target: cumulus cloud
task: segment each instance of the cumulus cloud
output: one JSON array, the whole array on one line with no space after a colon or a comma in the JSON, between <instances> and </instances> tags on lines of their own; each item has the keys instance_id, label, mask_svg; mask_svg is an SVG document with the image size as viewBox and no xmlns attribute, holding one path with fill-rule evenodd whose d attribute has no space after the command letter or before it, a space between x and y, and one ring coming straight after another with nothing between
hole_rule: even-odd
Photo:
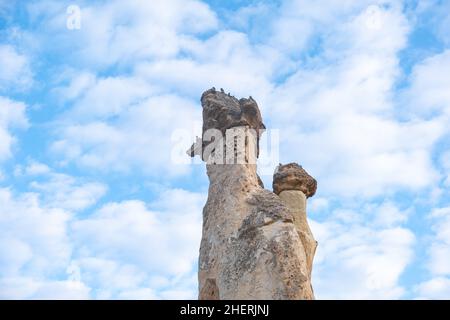
<instances>
[{"instance_id":1,"label":"cumulus cloud","mask_svg":"<svg viewBox=\"0 0 450 320\"><path fill-rule=\"evenodd\" d=\"M47 207L61 208L72 211L79 211L85 209L94 204L105 194L108 188L105 184L80 177L76 177L65 173L58 172L51 168L46 164L29 158L28 163L21 165L16 165L14 171L14 177L27 181L29 189L34 192Z\"/></svg>"},{"instance_id":2,"label":"cumulus cloud","mask_svg":"<svg viewBox=\"0 0 450 320\"><path fill-rule=\"evenodd\" d=\"M83 283L74 281L60 281L56 280L52 281L46 280L38 280L27 277L18 277L16 278L0 278L0 287L4 291L0 292L0 297L3 299L33 299L72 300L88 299L90 290Z\"/></svg>"},{"instance_id":3,"label":"cumulus cloud","mask_svg":"<svg viewBox=\"0 0 450 320\"><path fill-rule=\"evenodd\" d=\"M10 290L15 291L14 287L21 283L27 286L20 290L26 290L25 296L30 296L40 287L34 282L33 278L39 279L51 276L64 268L70 257L71 247L66 231L67 225L70 219L70 212L57 208L47 208L39 203L37 195L30 193L15 197L9 189L1 188L0 195L2 202L2 207L0 211L0 225L1 233L0 264L2 287L1 293L4 298L12 298L15 294L9 294Z\"/></svg>"},{"instance_id":4,"label":"cumulus cloud","mask_svg":"<svg viewBox=\"0 0 450 320\"><path fill-rule=\"evenodd\" d=\"M106 204L87 218L76 221L71 225L78 254L77 262L80 268L82 277L90 286L98 288L97 297L102 298L125 297L145 298L159 296L167 290L172 290L178 286L177 290L188 291L189 299L196 296L195 288L190 280L197 255L201 232L201 209L204 199L203 195L178 189L163 191L155 201L149 204L137 200ZM153 290L160 289L158 294Z\"/></svg>"},{"instance_id":5,"label":"cumulus cloud","mask_svg":"<svg viewBox=\"0 0 450 320\"><path fill-rule=\"evenodd\" d=\"M437 277L430 280L423 282L416 286L415 290L417 295L418 295L418 299L449 299L450 295L450 278L442 277Z\"/></svg>"},{"instance_id":6,"label":"cumulus cloud","mask_svg":"<svg viewBox=\"0 0 450 320\"><path fill-rule=\"evenodd\" d=\"M433 116L444 115L448 120L450 116L450 94L448 89L450 82L448 75L450 71L450 49L427 58L415 66L411 78L411 86L408 92L408 105L418 114L422 116Z\"/></svg>"},{"instance_id":7,"label":"cumulus cloud","mask_svg":"<svg viewBox=\"0 0 450 320\"><path fill-rule=\"evenodd\" d=\"M15 139L11 131L12 129L19 128L26 128L28 125L28 121L25 113L26 111L26 105L21 102L14 101L10 99L0 96L0 160L3 160L11 156L11 148L15 141Z\"/></svg>"},{"instance_id":8,"label":"cumulus cloud","mask_svg":"<svg viewBox=\"0 0 450 320\"><path fill-rule=\"evenodd\" d=\"M89 74L83 74L74 78L66 90L70 92L69 94L73 95L81 91L83 95L76 102L68 116L75 117L80 122L86 119L107 119L118 115L127 108L139 102L149 96L152 91L150 86L140 79L127 77L109 77L101 79L92 79ZM83 85L86 90L80 90Z\"/></svg>"},{"instance_id":9,"label":"cumulus cloud","mask_svg":"<svg viewBox=\"0 0 450 320\"><path fill-rule=\"evenodd\" d=\"M0 43L0 130L0 161L7 159L11 156L11 149L16 140L12 131L15 129L25 129L28 125L28 120L26 114L27 106L22 102L14 100L2 95L8 91L9 93L22 90L30 84L32 79L27 56L23 54L19 54L14 46L3 44Z\"/></svg>"},{"instance_id":10,"label":"cumulus cloud","mask_svg":"<svg viewBox=\"0 0 450 320\"><path fill-rule=\"evenodd\" d=\"M68 58L80 62L84 65L105 68L116 63L120 66L132 65L136 59L149 58L162 58L175 56L178 52L180 38L188 37L193 34L201 33L213 30L217 27L217 19L214 12L203 2L192 0L186 1L176 0L152 2L139 0L133 0L126 3L119 1L102 2L94 3L85 1L78 4L81 10L81 28L75 32L65 32L67 15L65 10L69 4L53 1L43 1L28 5L29 14L34 17L47 17L41 26L44 32L42 42L54 41L54 35L58 38L62 50L70 49L72 53ZM52 33L49 38L49 29Z\"/></svg>"},{"instance_id":11,"label":"cumulus cloud","mask_svg":"<svg viewBox=\"0 0 450 320\"><path fill-rule=\"evenodd\" d=\"M440 276L450 276L450 207L445 207L443 208L436 209L431 213L431 217L434 221L433 228L435 235L433 243L431 245L429 253L430 255L430 259L428 267L432 274Z\"/></svg>"},{"instance_id":12,"label":"cumulus cloud","mask_svg":"<svg viewBox=\"0 0 450 320\"><path fill-rule=\"evenodd\" d=\"M326 35L323 46L327 51L306 68L301 68L276 89L269 103L272 107L268 111L273 125L284 129L280 132L282 161L301 160L321 182L324 194L334 195L371 197L401 189L422 190L439 180L430 155L431 149L445 131L445 121L441 119L399 121L395 114L396 102L393 97L395 82L400 72L397 54L405 46L409 28L408 22L398 6L371 6L348 18L345 23ZM299 119L297 123L291 119Z\"/></svg>"},{"instance_id":13,"label":"cumulus cloud","mask_svg":"<svg viewBox=\"0 0 450 320\"><path fill-rule=\"evenodd\" d=\"M429 272L429 278L426 280L416 285L414 289L418 298L425 299L449 299L450 295L450 224L450 207L443 207L432 210L428 216L432 223L432 228L433 234L427 239L428 248L427 252L428 256L427 264L427 268Z\"/></svg>"},{"instance_id":14,"label":"cumulus cloud","mask_svg":"<svg viewBox=\"0 0 450 320\"><path fill-rule=\"evenodd\" d=\"M67 205L64 200L57 201L45 193L55 193L53 188L39 190L40 194L30 193L15 196L9 189L0 189L0 195L3 205L0 211L0 297L10 299L34 298L43 299L131 298L136 299L163 298L195 298L195 272L192 268L195 264L201 232L201 206L204 200L203 195L179 189L164 190L155 201L148 203L136 200L131 200L115 203L108 203L85 218L77 219L72 210L79 210L80 206Z\"/></svg>"},{"instance_id":15,"label":"cumulus cloud","mask_svg":"<svg viewBox=\"0 0 450 320\"><path fill-rule=\"evenodd\" d=\"M2 70L0 74L0 92L7 90L15 91L19 91L28 87L31 83L32 79L31 72L28 59L26 55L17 52L16 48L10 45L4 44L0 44L0 70Z\"/></svg>"},{"instance_id":16,"label":"cumulus cloud","mask_svg":"<svg viewBox=\"0 0 450 320\"><path fill-rule=\"evenodd\" d=\"M35 39L31 48L37 56L51 54L53 77L41 80L53 83L52 96L44 101L50 107L56 105L49 145L50 153L64 170L70 171L74 163L82 178L53 171L49 165L36 161L16 165L16 178L29 179L27 187L32 193L17 194L11 189L1 189L3 207L0 211L0 292L7 298L67 297L72 298L194 298L196 294L196 263L204 195L180 189L157 190L153 202L116 196L88 212L111 187L101 182L99 173L142 173L142 179L164 177L170 186L174 177L192 172L188 166L174 166L171 159L173 129L200 129L201 111L198 99L203 90L213 86L222 87L236 96L252 96L259 102L268 128L280 128L282 162L299 161L319 182L319 192L310 203L313 231L319 242L313 280L317 298L402 298L409 290L399 279L413 258L415 238L407 221L416 208L405 208L396 196L400 191L413 205L418 195L446 194L432 191L442 181L442 188L450 186L449 157L435 146L447 138L450 100L448 93L449 54L447 49L428 57L413 67L411 75L404 76L399 53L409 45L408 40L413 25L404 12L402 0L319 2L297 0L269 3L253 3L219 16L204 2L194 0L81 2L81 30L66 30L66 2L45 0L26 4L33 29L25 40ZM412 288L417 297L442 297L447 295L449 250L447 215L443 209L431 217L433 229L429 250L429 279ZM23 52L9 45L0 45L0 89L27 88L31 82L30 63ZM11 157L15 138L14 129L27 127L26 105L0 96L0 161ZM399 95L398 82L404 78L406 82ZM436 30L446 30L444 20Z\"/></svg>"},{"instance_id":17,"label":"cumulus cloud","mask_svg":"<svg viewBox=\"0 0 450 320\"><path fill-rule=\"evenodd\" d=\"M322 222L311 220L312 231L319 243L313 270L313 284L318 299L399 299L405 294L407 289L400 284L399 279L408 264L412 261L415 241L415 237L411 230L405 227L402 222L407 221L392 203L379 204L372 204L353 209L336 209Z\"/></svg>"},{"instance_id":18,"label":"cumulus cloud","mask_svg":"<svg viewBox=\"0 0 450 320\"><path fill-rule=\"evenodd\" d=\"M0 213L0 297L4 299L45 299L49 298L60 299L85 299L89 297L90 289L81 282L79 278L73 276L70 266L73 247L68 228L74 219L75 212L94 204L105 193L105 186L98 183L84 182L71 176L54 172L48 165L31 160L26 167L16 167L16 176L22 179L32 179L30 186L31 192L18 192L8 188L0 188L0 195L2 206Z\"/></svg>"},{"instance_id":19,"label":"cumulus cloud","mask_svg":"<svg viewBox=\"0 0 450 320\"><path fill-rule=\"evenodd\" d=\"M115 120L108 123L98 120L67 124L58 129L60 138L52 143L51 150L57 155L63 155L65 164L72 161L82 167L92 168L102 172L116 171L127 172L131 169L136 169L148 175L161 174L161 170L170 176L175 176L189 171L190 167L186 165L177 165L172 162L172 152L173 144L172 135L175 130L182 130L188 134L192 133L200 110L191 100L172 95L160 95L149 97L130 106L120 105L124 110L115 116ZM186 143L185 149L189 148L190 141ZM110 112L109 116L113 116Z\"/></svg>"},{"instance_id":20,"label":"cumulus cloud","mask_svg":"<svg viewBox=\"0 0 450 320\"><path fill-rule=\"evenodd\" d=\"M68 300L82 300L89 299L90 288L86 287L82 282L70 281L52 281L41 283L36 291L31 298L33 299L37 299Z\"/></svg>"},{"instance_id":21,"label":"cumulus cloud","mask_svg":"<svg viewBox=\"0 0 450 320\"><path fill-rule=\"evenodd\" d=\"M51 170L46 164L33 161L25 168L25 174L30 175L37 175L46 174L50 172Z\"/></svg>"},{"instance_id":22,"label":"cumulus cloud","mask_svg":"<svg viewBox=\"0 0 450 320\"><path fill-rule=\"evenodd\" d=\"M225 30L218 33L205 40L193 39L182 41L182 51L187 56L141 63L136 65L136 74L152 83L159 83L165 86L175 88L181 93L198 99L201 92L207 88L214 86L218 89L222 87L238 96L248 96L250 91L256 97L265 95L271 91L273 85L268 81L270 76L277 71L277 67L283 59L277 51L268 46L252 47L246 34L237 31Z\"/></svg>"},{"instance_id":23,"label":"cumulus cloud","mask_svg":"<svg viewBox=\"0 0 450 320\"><path fill-rule=\"evenodd\" d=\"M30 183L31 189L40 193L42 199L48 206L61 208L75 211L82 210L96 203L98 199L102 197L106 192L107 188L104 184L96 182L83 182L69 175L57 173L51 173L47 178L39 181L35 180ZM32 167L35 173L38 168ZM30 172L30 167L27 167L27 172Z\"/></svg>"}]
</instances>

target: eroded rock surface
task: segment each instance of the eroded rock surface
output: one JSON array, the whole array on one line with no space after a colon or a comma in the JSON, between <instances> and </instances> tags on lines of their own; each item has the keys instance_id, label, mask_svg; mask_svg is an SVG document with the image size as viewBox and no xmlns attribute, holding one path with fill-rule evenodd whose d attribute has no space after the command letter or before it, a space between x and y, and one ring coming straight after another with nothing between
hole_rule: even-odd
<instances>
[{"instance_id":1,"label":"eroded rock surface","mask_svg":"<svg viewBox=\"0 0 450 320\"><path fill-rule=\"evenodd\" d=\"M314 299L311 283L311 268L316 243L306 223L306 195L294 188L294 194L283 192L279 195L264 188L256 172L256 165L251 163L231 164L206 164L209 181L208 199L203 210L203 223L199 262L199 299ZM208 90L202 95L203 117L203 130L210 128L225 130L232 128L263 128L262 119L256 102L252 99L237 99L217 90ZM282 170L280 189L290 186L289 181L297 181L298 171L292 179L289 170ZM310 197L315 192L315 188L307 191ZM256 145L246 144L246 148L256 148ZM202 146L204 141L199 140L196 147ZM302 194L305 202L300 199Z\"/></svg>"},{"instance_id":2,"label":"eroded rock surface","mask_svg":"<svg viewBox=\"0 0 450 320\"><path fill-rule=\"evenodd\" d=\"M226 93L222 89L218 92L214 87L204 92L201 97L201 101L203 110L203 116L202 139L194 143L188 153L190 156L201 155L203 160L208 160L199 152L201 142L201 149L205 150L207 145L212 142L204 136L208 130L215 129L220 131L224 137L228 129L239 127L247 127L254 130L257 136L257 156L259 153L259 140L260 136L265 129L259 108L255 100L251 97L238 99Z\"/></svg>"},{"instance_id":3,"label":"eroded rock surface","mask_svg":"<svg viewBox=\"0 0 450 320\"><path fill-rule=\"evenodd\" d=\"M300 166L296 163L291 163L284 165L279 165L274 175L273 184L273 189L276 194L280 194L283 190L298 190L303 192L308 198L313 196L315 194L317 187L317 181L312 177Z\"/></svg>"},{"instance_id":4,"label":"eroded rock surface","mask_svg":"<svg viewBox=\"0 0 450 320\"><path fill-rule=\"evenodd\" d=\"M226 93L223 90L217 91L213 88L206 91L202 94L201 101L203 109L203 132L211 128L220 129L224 134L226 130L233 127L243 126L247 126L253 129L258 130L265 129L259 108L255 100L251 97L238 99Z\"/></svg>"}]
</instances>

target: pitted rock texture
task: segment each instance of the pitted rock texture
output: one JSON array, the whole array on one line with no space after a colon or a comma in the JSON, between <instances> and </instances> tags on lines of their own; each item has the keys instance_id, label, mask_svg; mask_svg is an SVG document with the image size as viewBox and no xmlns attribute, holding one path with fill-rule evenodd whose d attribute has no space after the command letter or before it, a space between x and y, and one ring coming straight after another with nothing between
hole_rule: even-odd
<instances>
[{"instance_id":1,"label":"pitted rock texture","mask_svg":"<svg viewBox=\"0 0 450 320\"><path fill-rule=\"evenodd\" d=\"M279 195L279 196L287 207L288 207L293 215L294 223L301 240L306 256L308 275L308 281L311 282L311 277L313 264L313 260L317 246L317 242L314 237L310 229L307 221L307 217L306 208L307 200L306 196L302 191L296 190L283 190Z\"/></svg>"},{"instance_id":2,"label":"pitted rock texture","mask_svg":"<svg viewBox=\"0 0 450 320\"><path fill-rule=\"evenodd\" d=\"M225 133L225 130L233 127L246 126L256 130L265 129L259 108L255 100L251 97L238 99L226 93L223 90L217 91L213 88L206 91L202 94L201 101L203 109L203 132L211 128L218 129Z\"/></svg>"},{"instance_id":3,"label":"pitted rock texture","mask_svg":"<svg viewBox=\"0 0 450 320\"><path fill-rule=\"evenodd\" d=\"M206 166L209 183L208 198L203 210L203 221L199 260L199 299L314 299L311 278L312 260L316 245L306 221L306 196L300 191L278 195L264 188L261 179L257 176L256 164L251 163L235 164L219 164L207 162ZM251 98L238 100L222 92L211 89L202 95L203 117L203 130L213 128L225 131L232 128L250 128L259 129L264 127L257 104ZM201 155L198 150L205 142L199 138L191 149L190 156ZM282 181L292 181L288 170ZM250 144L254 150L258 144Z\"/></svg>"},{"instance_id":4,"label":"pitted rock texture","mask_svg":"<svg viewBox=\"0 0 450 320\"><path fill-rule=\"evenodd\" d=\"M285 190L298 190L303 192L308 198L313 196L315 194L317 187L317 181L312 177L300 166L296 163L291 163L284 165L279 165L274 175L273 184L273 189L274 193L279 194Z\"/></svg>"},{"instance_id":5,"label":"pitted rock texture","mask_svg":"<svg viewBox=\"0 0 450 320\"><path fill-rule=\"evenodd\" d=\"M202 138L206 131L210 129L216 129L221 131L224 138L227 129L238 127L247 127L256 131L257 139L257 155L259 155L259 139L261 134L265 129L259 108L255 100L251 97L238 99L231 95L225 93L222 88L219 92L214 87L202 93L201 102L203 110L203 119ZM187 153L192 157L198 154L198 144L195 142ZM202 151L211 142L202 139ZM202 159L205 160L202 154Z\"/></svg>"},{"instance_id":6,"label":"pitted rock texture","mask_svg":"<svg viewBox=\"0 0 450 320\"><path fill-rule=\"evenodd\" d=\"M301 237L294 223L294 214L276 194L259 186L255 165L207 165L207 171L210 181L208 199L203 211L203 228L199 261L199 299L314 299L308 266L308 256L304 249Z\"/></svg>"}]
</instances>

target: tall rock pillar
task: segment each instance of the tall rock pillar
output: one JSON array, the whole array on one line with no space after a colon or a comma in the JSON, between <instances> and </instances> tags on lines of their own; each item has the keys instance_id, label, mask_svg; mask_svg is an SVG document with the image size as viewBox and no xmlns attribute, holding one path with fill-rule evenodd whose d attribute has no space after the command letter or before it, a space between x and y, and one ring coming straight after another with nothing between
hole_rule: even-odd
<instances>
[{"instance_id":1,"label":"tall rock pillar","mask_svg":"<svg viewBox=\"0 0 450 320\"><path fill-rule=\"evenodd\" d=\"M290 169L293 165L279 167L274 180L275 193L265 189L256 172L256 158L259 152L259 137L264 126L257 103L251 98L239 100L222 91L217 91L213 88L204 92L201 99L203 110L203 135L188 151L189 156L199 155L205 162L209 181L208 199L203 210L203 222L199 261L199 299L314 299L311 283L312 260L316 244L306 221L306 198L315 192L311 189L305 190L313 180L304 179L303 171ZM292 174L296 177L302 176L303 180L293 179Z\"/></svg>"}]
</instances>

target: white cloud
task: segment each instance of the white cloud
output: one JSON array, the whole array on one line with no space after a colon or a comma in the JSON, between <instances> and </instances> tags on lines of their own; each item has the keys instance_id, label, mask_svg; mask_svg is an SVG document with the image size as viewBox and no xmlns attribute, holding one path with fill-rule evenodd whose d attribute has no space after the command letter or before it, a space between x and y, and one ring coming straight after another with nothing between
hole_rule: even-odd
<instances>
[{"instance_id":1,"label":"white cloud","mask_svg":"<svg viewBox=\"0 0 450 320\"><path fill-rule=\"evenodd\" d=\"M74 231L78 239L84 240L80 243L91 243L89 250L93 250L94 256L102 256L102 254L116 259L121 257L129 262L145 267L148 272L157 271L161 273L177 274L189 271L193 257L192 252L196 251L201 232L199 231L200 213L202 196L181 190L172 190L167 196L167 200L175 202L177 206L177 212L168 207L169 211L162 213L149 210L142 201L128 201L120 203L111 203L101 208L88 219L76 221L73 225ZM180 195L183 202L178 203L176 197ZM142 247L141 243L146 243L146 247ZM180 207L185 209L179 211Z\"/></svg>"},{"instance_id":2,"label":"white cloud","mask_svg":"<svg viewBox=\"0 0 450 320\"><path fill-rule=\"evenodd\" d=\"M448 75L450 72L450 50L445 50L444 52L430 57L426 59L414 67L411 79L411 87L408 92L408 96L407 105L420 115L427 116L443 114L447 120L450 116L450 93L448 89L450 86L450 81Z\"/></svg>"},{"instance_id":3,"label":"white cloud","mask_svg":"<svg viewBox=\"0 0 450 320\"><path fill-rule=\"evenodd\" d=\"M173 145L171 138L174 130L184 130L189 133L193 131L195 122L202 110L189 100L180 98L174 95L161 95L147 98L132 105L126 106L122 105L123 111L116 115L116 120L109 123L98 121L91 121L84 124L78 124L64 125L60 128L59 139L52 144L52 150L55 154L64 156L65 162L73 161L82 167L94 168L99 171L119 171L126 172L132 169L137 169L141 172L150 175L161 174L161 170L170 176L175 176L189 171L190 167L186 165L174 165L171 160L171 153ZM186 144L185 149L189 148L191 140Z\"/></svg>"},{"instance_id":4,"label":"white cloud","mask_svg":"<svg viewBox=\"0 0 450 320\"><path fill-rule=\"evenodd\" d=\"M71 211L84 210L98 201L106 192L108 188L105 184L61 173L55 171L46 164L29 158L27 165L16 165L14 169L14 176L24 179L29 181L28 185L30 190L32 190L43 204L47 207L54 208L60 208Z\"/></svg>"},{"instance_id":5,"label":"white cloud","mask_svg":"<svg viewBox=\"0 0 450 320\"><path fill-rule=\"evenodd\" d=\"M413 113L418 117L425 119L431 118L444 124L444 131L440 138L440 142L444 142L444 146L434 149L440 159L439 163L441 168L441 177L444 188L450 186L450 168L445 162L446 153L439 154L446 149L445 141L447 141L450 133L447 123L450 121L450 97L447 93L447 88L450 84L447 80L446 73L450 66L450 52L446 50L441 53L434 55L422 61L414 67L411 78L411 86L406 91L404 102L405 106L409 106L405 109Z\"/></svg>"},{"instance_id":6,"label":"white cloud","mask_svg":"<svg viewBox=\"0 0 450 320\"><path fill-rule=\"evenodd\" d=\"M74 281L51 281L40 284L38 290L29 298L34 299L49 299L53 300L57 299L66 300L76 300L89 299L90 288L86 287L83 283Z\"/></svg>"},{"instance_id":7,"label":"white cloud","mask_svg":"<svg viewBox=\"0 0 450 320\"><path fill-rule=\"evenodd\" d=\"M450 151L447 151L443 153L440 158L440 162L442 166L446 171L450 172Z\"/></svg>"},{"instance_id":8,"label":"white cloud","mask_svg":"<svg viewBox=\"0 0 450 320\"><path fill-rule=\"evenodd\" d=\"M2 205L0 209L0 244L0 275L2 286L0 292L6 298L11 287L14 293L18 290L27 296L31 296L39 287L35 282L42 278L49 277L65 268L71 253L71 245L66 233L67 225L70 219L70 214L66 211L56 208L52 209L41 206L36 194L24 194L16 197L7 189L2 188L0 192ZM25 289L15 288L22 283L27 284Z\"/></svg>"},{"instance_id":9,"label":"white cloud","mask_svg":"<svg viewBox=\"0 0 450 320\"><path fill-rule=\"evenodd\" d=\"M161 281L161 277L168 279L172 291L177 287L183 288L179 290L188 290L191 298L195 296L195 289L191 286L184 289L183 284L185 279L190 277L193 266L197 258L201 232L201 209L204 199L203 195L175 189L162 192L159 199L147 205L141 201L128 201L106 204L88 217L74 222L72 227L78 254L77 263L80 267L82 279L92 287L100 288L94 295L99 298L126 297L152 297L155 289L159 289L160 293L168 290L166 280ZM151 280L150 275L156 275L160 278Z\"/></svg>"},{"instance_id":10,"label":"white cloud","mask_svg":"<svg viewBox=\"0 0 450 320\"><path fill-rule=\"evenodd\" d=\"M313 24L309 21L305 19L300 19L296 17L293 18L288 16L287 18L281 19L276 20L273 27L273 37L271 43L274 46L279 46L288 51L293 53L299 55L305 48L309 39L313 32Z\"/></svg>"},{"instance_id":11,"label":"white cloud","mask_svg":"<svg viewBox=\"0 0 450 320\"><path fill-rule=\"evenodd\" d=\"M414 290L418 299L450 299L450 234L450 207L440 207L432 210L428 216L432 223L431 227L433 234L427 237L427 256L426 266L429 272L429 279L415 285Z\"/></svg>"},{"instance_id":12,"label":"white cloud","mask_svg":"<svg viewBox=\"0 0 450 320\"><path fill-rule=\"evenodd\" d=\"M315 197L308 201L308 211L314 214L314 213L319 212L326 212L326 211L329 207L329 200L325 198Z\"/></svg>"},{"instance_id":13,"label":"white cloud","mask_svg":"<svg viewBox=\"0 0 450 320\"><path fill-rule=\"evenodd\" d=\"M0 277L0 299L23 299L31 296L36 291L39 286L36 282L29 278L19 277Z\"/></svg>"},{"instance_id":14,"label":"white cloud","mask_svg":"<svg viewBox=\"0 0 450 320\"><path fill-rule=\"evenodd\" d=\"M9 278L0 278L0 299L47 299L56 300L54 299L71 300L88 299L89 297L90 288L87 288L82 282L68 281L47 280L45 281L27 277L13 277Z\"/></svg>"},{"instance_id":15,"label":"white cloud","mask_svg":"<svg viewBox=\"0 0 450 320\"><path fill-rule=\"evenodd\" d=\"M27 165L24 171L26 171L24 173L28 175L40 175L49 173L51 170L46 164L34 161L33 161L28 165Z\"/></svg>"},{"instance_id":16,"label":"white cloud","mask_svg":"<svg viewBox=\"0 0 450 320\"><path fill-rule=\"evenodd\" d=\"M25 55L18 53L14 47L10 45L0 44L0 92L8 89L14 91L22 89L27 87L31 84L32 78L28 59Z\"/></svg>"},{"instance_id":17,"label":"white cloud","mask_svg":"<svg viewBox=\"0 0 450 320\"><path fill-rule=\"evenodd\" d=\"M358 1L352 0L343 2L329 1L314 2L303 0L288 0L282 2L276 14L272 17L271 22L267 28L269 32L269 42L272 46L280 48L284 52L290 55L299 56L303 54L308 54L308 50L318 44L313 42L326 40L330 44L323 47L326 51L320 53L336 57L342 54L343 44L351 42L353 46L365 50L372 49L372 51L391 50L393 46L402 45L398 41L399 32L404 31L392 27L391 20L397 18L391 15L401 11L401 1L382 1ZM387 46L380 48L380 42ZM391 10L384 10L385 6Z\"/></svg>"},{"instance_id":18,"label":"white cloud","mask_svg":"<svg viewBox=\"0 0 450 320\"><path fill-rule=\"evenodd\" d=\"M325 222L319 223L313 220L311 222L312 231L319 243L313 270L313 284L317 299L397 299L402 297L406 291L399 283L399 279L408 264L412 261L415 236L409 229L400 226L396 223L389 221L391 225L374 227L373 221L362 208L360 212L336 210ZM377 220L377 213L382 210L386 210L386 205L382 205L372 209Z\"/></svg>"},{"instance_id":19,"label":"white cloud","mask_svg":"<svg viewBox=\"0 0 450 320\"><path fill-rule=\"evenodd\" d=\"M446 276L450 275L450 207L442 207L444 208L435 209L430 215L433 220L433 224L432 229L434 232L433 240L429 249L429 256L428 268L433 275L438 276Z\"/></svg>"},{"instance_id":20,"label":"white cloud","mask_svg":"<svg viewBox=\"0 0 450 320\"><path fill-rule=\"evenodd\" d=\"M11 156L11 148L15 141L14 137L9 130L16 128L24 128L28 126L28 121L25 114L26 108L25 104L11 100L7 98L0 96L0 160L3 160Z\"/></svg>"},{"instance_id":21,"label":"white cloud","mask_svg":"<svg viewBox=\"0 0 450 320\"><path fill-rule=\"evenodd\" d=\"M440 163L442 167L443 170L444 184L445 187L450 187L450 151L447 151L442 154L440 158Z\"/></svg>"},{"instance_id":22,"label":"white cloud","mask_svg":"<svg viewBox=\"0 0 450 320\"><path fill-rule=\"evenodd\" d=\"M3 204L0 213L0 297L7 299L85 299L92 298L107 299L112 298L141 299L170 297L196 297L195 272L192 268L196 261L201 233L201 207L204 201L203 195L177 189L164 190L155 201L146 204L141 201L131 200L118 203L109 203L85 218L77 219L70 210L79 210L94 202L95 191L89 191L82 183L79 188L87 191L82 197L90 200L79 200L76 193L78 183L66 176L50 172L48 181L34 186L40 193L30 193L14 196L9 189L0 189L0 197ZM66 193L74 202L62 198L61 193Z\"/></svg>"},{"instance_id":23,"label":"white cloud","mask_svg":"<svg viewBox=\"0 0 450 320\"><path fill-rule=\"evenodd\" d=\"M65 78L69 78L69 83L65 86L59 87L54 89L61 98L62 101L71 101L74 99L79 97L87 91L88 89L96 84L96 79L95 75L90 72L84 71L80 72L79 70L70 70L65 73L63 73L61 81ZM107 94L114 94L115 92L111 89Z\"/></svg>"},{"instance_id":24,"label":"white cloud","mask_svg":"<svg viewBox=\"0 0 450 320\"><path fill-rule=\"evenodd\" d=\"M70 59L74 59L88 66L105 67L116 64L120 66L132 65L137 59L174 57L178 52L180 38L189 37L193 34L201 33L213 30L217 27L217 19L214 12L203 2L192 0L174 0L153 2L138 0L132 0L125 3L117 0L106 3L80 3L81 15L81 29L74 32L65 32L66 20L66 5L57 3L45 1L29 5L29 11L32 16L46 15L43 26L42 41L55 41L54 37L56 36L63 49L69 49L75 54L67 56ZM49 10L49 3L52 10ZM70 48L66 45L70 43Z\"/></svg>"},{"instance_id":25,"label":"white cloud","mask_svg":"<svg viewBox=\"0 0 450 320\"><path fill-rule=\"evenodd\" d=\"M248 96L250 92L254 97L263 97L273 89L268 80L272 73L276 73L283 59L277 51L268 46L252 46L246 34L229 30L218 32L218 33L205 40L191 39L183 42L182 47L186 54L185 58L162 59L157 61L141 63L137 65L136 74L153 83L159 83L167 87L174 87L181 93L198 98L203 91L214 86L218 89L222 87L237 96Z\"/></svg>"},{"instance_id":26,"label":"white cloud","mask_svg":"<svg viewBox=\"0 0 450 320\"><path fill-rule=\"evenodd\" d=\"M250 34L254 33L259 34L263 33L263 30L254 30L259 29L263 22L267 25L267 21L271 20L271 13L275 12L277 8L275 4L270 2L250 2L250 4L242 6L234 10L227 11L223 11L224 17L221 22L230 25L231 29L241 29L245 30ZM216 8L213 4L214 10Z\"/></svg>"},{"instance_id":27,"label":"white cloud","mask_svg":"<svg viewBox=\"0 0 450 320\"><path fill-rule=\"evenodd\" d=\"M152 91L150 86L142 80L136 78L114 77L110 77L94 80L88 76L80 78L77 75L66 90L80 92L79 87L86 81L84 93L76 102L73 108L69 113L68 117L74 117L80 122L86 119L106 119L115 116L149 96Z\"/></svg>"},{"instance_id":28,"label":"white cloud","mask_svg":"<svg viewBox=\"0 0 450 320\"><path fill-rule=\"evenodd\" d=\"M82 258L77 258L75 262L80 271L80 279L89 284L93 288L91 298L102 299L111 299L117 297L122 293L128 293L139 290L146 289L140 286L145 286L145 281L147 277L146 271L126 262L109 259L93 257L80 257ZM139 251L139 248L134 249Z\"/></svg>"},{"instance_id":29,"label":"white cloud","mask_svg":"<svg viewBox=\"0 0 450 320\"><path fill-rule=\"evenodd\" d=\"M418 296L418 299L449 299L450 295L450 278L441 277L437 277L430 280L423 282L416 286L415 290Z\"/></svg>"},{"instance_id":30,"label":"white cloud","mask_svg":"<svg viewBox=\"0 0 450 320\"><path fill-rule=\"evenodd\" d=\"M0 209L0 298L7 299L85 299L89 297L90 288L86 286L76 274L75 269L71 267L72 245L69 232L69 226L74 218L73 210L80 210L95 203L104 192L106 188L100 183L83 183L71 176L55 173L46 165L32 160L21 172L20 179L28 178L40 180L32 182L30 187L37 192L24 192L16 194L9 189L5 188L0 189L0 197L2 205Z\"/></svg>"},{"instance_id":31,"label":"white cloud","mask_svg":"<svg viewBox=\"0 0 450 320\"><path fill-rule=\"evenodd\" d=\"M408 217L408 212L399 210L395 204L391 202L385 202L376 208L376 212L374 218L374 225L378 226L389 227L393 226L397 224L406 222Z\"/></svg>"},{"instance_id":32,"label":"white cloud","mask_svg":"<svg viewBox=\"0 0 450 320\"><path fill-rule=\"evenodd\" d=\"M397 54L405 45L410 27L400 7L394 6L371 6L345 19L338 27L330 29L323 39L324 53L300 69L274 90L267 103L270 107L266 111L265 117L271 119L273 127L281 128L281 162L300 161L319 180L322 195L371 197L394 192L400 189L420 190L435 184L439 177L431 157L432 147L445 132L446 122L441 118L426 120L409 119L401 122L397 119L394 95L394 85L400 74Z\"/></svg>"},{"instance_id":33,"label":"white cloud","mask_svg":"<svg viewBox=\"0 0 450 320\"><path fill-rule=\"evenodd\" d=\"M69 175L57 173L50 173L48 176L48 180L40 181L32 181L29 186L40 193L42 199L47 206L52 207L61 208L73 211L82 210L96 203L106 192L107 188L104 184L96 182L83 182Z\"/></svg>"},{"instance_id":34,"label":"white cloud","mask_svg":"<svg viewBox=\"0 0 450 320\"><path fill-rule=\"evenodd\" d=\"M118 299L133 300L154 300L158 298L158 297L154 291L155 290L153 290L149 288L141 288L143 289L138 289L127 291L123 291L119 293L118 298Z\"/></svg>"}]
</instances>

